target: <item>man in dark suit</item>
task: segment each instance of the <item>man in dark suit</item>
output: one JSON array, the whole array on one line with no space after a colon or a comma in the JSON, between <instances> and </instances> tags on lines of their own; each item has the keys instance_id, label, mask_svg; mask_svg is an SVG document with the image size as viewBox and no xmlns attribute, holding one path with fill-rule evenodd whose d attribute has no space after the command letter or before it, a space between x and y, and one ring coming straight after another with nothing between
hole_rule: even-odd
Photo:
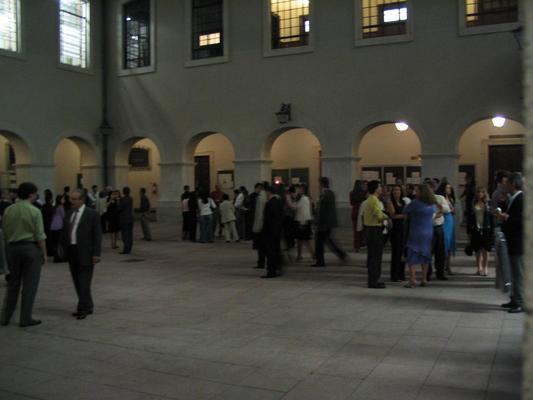
<instances>
[{"instance_id":1,"label":"man in dark suit","mask_svg":"<svg viewBox=\"0 0 533 400\"><path fill-rule=\"evenodd\" d=\"M345 262L347 258L347 254L335 243L331 236L332 231L337 225L337 217L335 197L334 193L329 188L329 180L326 176L319 179L321 192L318 208L318 213L316 217L316 234L315 241L316 263L311 266L317 267L325 267L324 250L324 244L327 244L330 249L334 252L341 261Z\"/></svg>"},{"instance_id":2,"label":"man in dark suit","mask_svg":"<svg viewBox=\"0 0 533 400\"><path fill-rule=\"evenodd\" d=\"M263 224L260 237L263 242L263 248L265 253L267 265L267 274L260 277L262 278L274 278L280 274L281 270L281 240L284 214L283 211L283 202L279 196L279 187L276 185L272 186L266 185L265 189L268 199L265 205L264 211Z\"/></svg>"},{"instance_id":3,"label":"man in dark suit","mask_svg":"<svg viewBox=\"0 0 533 400\"><path fill-rule=\"evenodd\" d=\"M510 303L501 304L503 308L508 308L510 313L519 313L524 312L524 290L523 286L524 280L523 247L523 194L522 190L523 186L523 179L520 173L514 173L510 175L506 184L508 192L511 196L509 202L506 212L497 214L498 218L503 221L501 229L505 236L507 244L511 268L512 282L512 291Z\"/></svg>"},{"instance_id":4,"label":"man in dark suit","mask_svg":"<svg viewBox=\"0 0 533 400\"><path fill-rule=\"evenodd\" d=\"M123 244L123 251L119 254L130 254L132 249L133 241L133 226L134 222L133 209L133 201L130 195L130 187L123 187L123 195L120 199L118 207L119 218L119 222L121 233L122 240Z\"/></svg>"},{"instance_id":5,"label":"man in dark suit","mask_svg":"<svg viewBox=\"0 0 533 400\"><path fill-rule=\"evenodd\" d=\"M89 315L93 313L93 302L91 292L91 285L94 269L94 265L100 261L102 236L101 232L100 217L98 213L94 209L90 208L85 205L85 196L83 192L79 190L70 191L69 197L72 207L65 219L64 232L68 260L72 277L78 298L77 311L71 314L79 320L84 319Z\"/></svg>"}]
</instances>

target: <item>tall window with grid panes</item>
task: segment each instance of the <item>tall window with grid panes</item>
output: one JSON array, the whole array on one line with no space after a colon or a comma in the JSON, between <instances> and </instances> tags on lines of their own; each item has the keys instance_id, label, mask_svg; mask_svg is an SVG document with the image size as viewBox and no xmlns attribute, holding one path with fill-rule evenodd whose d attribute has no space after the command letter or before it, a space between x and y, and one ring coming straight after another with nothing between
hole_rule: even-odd
<instances>
[{"instance_id":1,"label":"tall window with grid panes","mask_svg":"<svg viewBox=\"0 0 533 400\"><path fill-rule=\"evenodd\" d=\"M271 48L275 49L292 47L305 46L309 44L309 36L311 28L309 14L310 0L270 0L271 26Z\"/></svg>"},{"instance_id":2,"label":"tall window with grid panes","mask_svg":"<svg viewBox=\"0 0 533 400\"><path fill-rule=\"evenodd\" d=\"M464 0L466 9L466 25L469 27L507 23L518 22L518 0Z\"/></svg>"},{"instance_id":3,"label":"tall window with grid panes","mask_svg":"<svg viewBox=\"0 0 533 400\"><path fill-rule=\"evenodd\" d=\"M0 0L0 50L8 52L13 52L15 53L20 52L20 0Z\"/></svg>"},{"instance_id":4,"label":"tall window with grid panes","mask_svg":"<svg viewBox=\"0 0 533 400\"><path fill-rule=\"evenodd\" d=\"M123 33L122 31L123 49L123 69L132 69L150 66L151 60L150 15L150 0L134 0L123 4L122 21Z\"/></svg>"},{"instance_id":5,"label":"tall window with grid panes","mask_svg":"<svg viewBox=\"0 0 533 400\"><path fill-rule=\"evenodd\" d=\"M406 0L401 1L395 0L362 0L361 3L362 10L361 14L362 20L362 38L369 38L398 35L403 35L407 33L408 9Z\"/></svg>"},{"instance_id":6,"label":"tall window with grid panes","mask_svg":"<svg viewBox=\"0 0 533 400\"><path fill-rule=\"evenodd\" d=\"M60 0L59 19L60 23L59 32L60 63L75 67L86 68L89 66L90 44L90 0Z\"/></svg>"},{"instance_id":7,"label":"tall window with grid panes","mask_svg":"<svg viewBox=\"0 0 533 400\"><path fill-rule=\"evenodd\" d=\"M223 12L224 0L192 0L191 24L192 32L192 43L191 47L192 51L191 58L195 60L216 57L220 57L224 55L223 20Z\"/></svg>"}]
</instances>

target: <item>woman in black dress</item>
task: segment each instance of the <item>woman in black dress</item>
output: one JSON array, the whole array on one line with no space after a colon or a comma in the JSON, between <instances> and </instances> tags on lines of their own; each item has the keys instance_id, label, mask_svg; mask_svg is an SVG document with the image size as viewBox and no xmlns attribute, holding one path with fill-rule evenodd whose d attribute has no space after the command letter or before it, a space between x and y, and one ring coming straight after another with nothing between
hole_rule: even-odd
<instances>
[{"instance_id":1,"label":"woman in black dress","mask_svg":"<svg viewBox=\"0 0 533 400\"><path fill-rule=\"evenodd\" d=\"M471 238L470 243L472 250L476 253L477 271L477 275L488 276L488 253L492 250L494 233L493 218L488 204L489 198L486 188L481 187L477 189L471 210L468 220L468 232Z\"/></svg>"},{"instance_id":2,"label":"woman in black dress","mask_svg":"<svg viewBox=\"0 0 533 400\"><path fill-rule=\"evenodd\" d=\"M111 249L118 249L117 242L120 230L119 217L118 205L120 198L120 191L114 189L110 194L108 202L107 211L107 229L110 234L111 242Z\"/></svg>"},{"instance_id":3,"label":"woman in black dress","mask_svg":"<svg viewBox=\"0 0 533 400\"><path fill-rule=\"evenodd\" d=\"M400 282L405 280L405 263L403 259L405 243L405 217L403 212L406 205L402 188L400 185L393 185L391 193L390 200L387 204L387 211L392 220L392 227L390 232L391 250L391 263L390 268L391 280L394 282Z\"/></svg>"}]
</instances>

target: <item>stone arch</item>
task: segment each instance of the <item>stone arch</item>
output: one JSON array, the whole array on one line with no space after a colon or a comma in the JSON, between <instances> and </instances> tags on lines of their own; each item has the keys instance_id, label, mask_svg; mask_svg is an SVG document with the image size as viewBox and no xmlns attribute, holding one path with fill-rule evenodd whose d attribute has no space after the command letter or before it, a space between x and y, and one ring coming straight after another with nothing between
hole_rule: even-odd
<instances>
[{"instance_id":1,"label":"stone arch","mask_svg":"<svg viewBox=\"0 0 533 400\"><path fill-rule=\"evenodd\" d=\"M86 139L80 136L71 135L63 137L57 141L54 150L54 164L55 168L54 175L54 185L56 193L60 193L65 186L69 186L72 188L82 186L89 189L92 185L98 185L101 181L100 170L98 167L98 158L94 146Z\"/></svg>"},{"instance_id":2,"label":"stone arch","mask_svg":"<svg viewBox=\"0 0 533 400\"><path fill-rule=\"evenodd\" d=\"M311 195L316 199L319 194L318 179L321 174L321 162L322 146L319 137L309 129L296 126L288 126L274 131L269 135L264 143L261 155L266 160L270 161L270 179L279 176L285 184L290 184L299 182L307 184Z\"/></svg>"},{"instance_id":3,"label":"stone arch","mask_svg":"<svg viewBox=\"0 0 533 400\"><path fill-rule=\"evenodd\" d=\"M422 161L421 157L422 149L422 141L418 133L405 118L394 120L383 120L371 123L363 128L356 136L353 147L354 155L358 162L356 176L365 179L380 178L384 184L392 184L398 177L404 182L417 183L421 175ZM395 126L395 122L404 122L409 126L405 131L401 131Z\"/></svg>"},{"instance_id":4,"label":"stone arch","mask_svg":"<svg viewBox=\"0 0 533 400\"><path fill-rule=\"evenodd\" d=\"M525 141L525 126L519 121L502 114L506 119L504 127L497 127L493 125L492 118L494 114L489 117L474 119L460 134L456 143L456 150L458 155L459 173L459 184L463 184L464 176L467 172L474 175L477 184L493 189L492 177L496 169L505 169L513 171L522 171L523 152Z\"/></svg>"},{"instance_id":5,"label":"stone arch","mask_svg":"<svg viewBox=\"0 0 533 400\"><path fill-rule=\"evenodd\" d=\"M26 141L18 134L10 130L0 129L0 188L15 188L17 184L30 179L25 172L25 168L31 164L32 160L30 149Z\"/></svg>"},{"instance_id":6,"label":"stone arch","mask_svg":"<svg viewBox=\"0 0 533 400\"><path fill-rule=\"evenodd\" d=\"M186 181L190 185L210 190L214 189L215 185L220 185L222 189L229 194L233 189L235 185L235 170L234 163L236 155L235 151L235 147L231 138L225 133L213 130L207 130L193 135L185 145L182 157L186 166L189 166L186 173Z\"/></svg>"}]
</instances>

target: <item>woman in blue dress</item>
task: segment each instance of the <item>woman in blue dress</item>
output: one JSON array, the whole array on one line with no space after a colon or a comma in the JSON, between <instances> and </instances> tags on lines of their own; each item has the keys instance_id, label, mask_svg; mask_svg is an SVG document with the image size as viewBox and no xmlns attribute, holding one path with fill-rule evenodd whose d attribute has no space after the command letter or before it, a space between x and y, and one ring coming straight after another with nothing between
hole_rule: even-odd
<instances>
[{"instance_id":1,"label":"woman in blue dress","mask_svg":"<svg viewBox=\"0 0 533 400\"><path fill-rule=\"evenodd\" d=\"M433 222L434 215L437 210L435 198L431 189L426 185L418 185L416 189L416 199L409 204L404 210L408 219L409 229L407 243L407 255L406 262L409 268L410 276L409 283L404 287L413 288L416 284L416 267L420 265L422 269L421 286L427 285L427 274L428 266L431 262L432 258Z\"/></svg>"}]
</instances>

